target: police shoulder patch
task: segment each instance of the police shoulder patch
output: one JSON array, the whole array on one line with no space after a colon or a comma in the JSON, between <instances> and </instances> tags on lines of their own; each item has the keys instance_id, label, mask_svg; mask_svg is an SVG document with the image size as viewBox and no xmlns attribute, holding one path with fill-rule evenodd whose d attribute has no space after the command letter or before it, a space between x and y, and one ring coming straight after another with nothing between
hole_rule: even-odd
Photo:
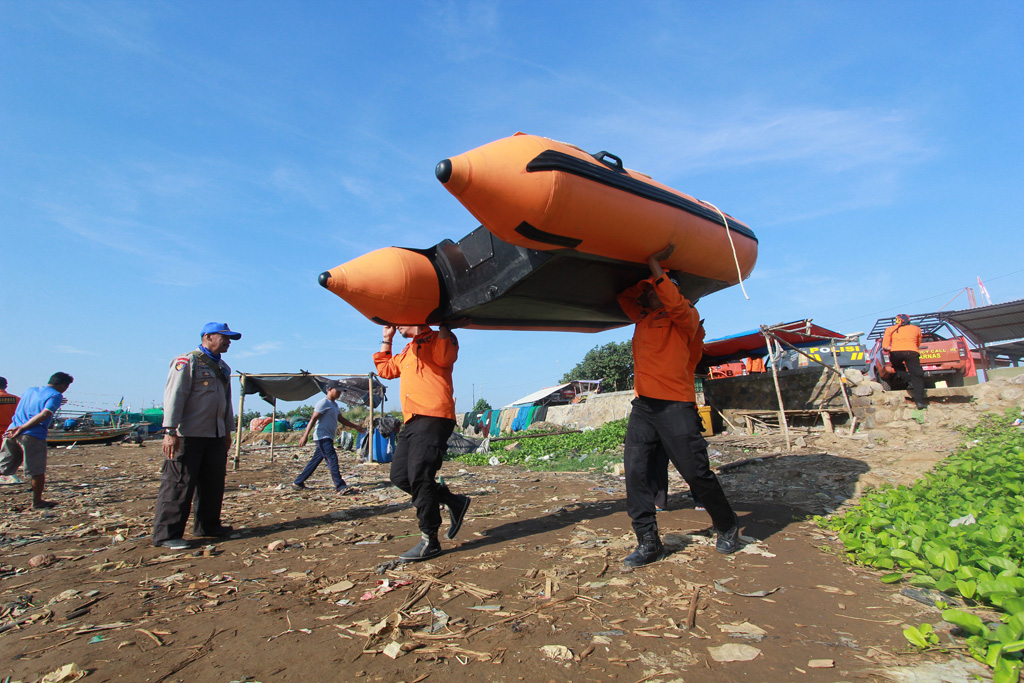
<instances>
[{"instance_id":1,"label":"police shoulder patch","mask_svg":"<svg viewBox=\"0 0 1024 683\"><path fill-rule=\"evenodd\" d=\"M190 359L186 356L180 356L173 361L173 367L175 371L181 372L188 363Z\"/></svg>"}]
</instances>

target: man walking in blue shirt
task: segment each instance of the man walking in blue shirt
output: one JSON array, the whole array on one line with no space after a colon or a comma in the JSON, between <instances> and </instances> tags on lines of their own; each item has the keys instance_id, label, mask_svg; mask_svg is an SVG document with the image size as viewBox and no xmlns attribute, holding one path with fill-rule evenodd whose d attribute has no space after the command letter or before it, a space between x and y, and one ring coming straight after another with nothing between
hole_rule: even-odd
<instances>
[{"instance_id":1,"label":"man walking in blue shirt","mask_svg":"<svg viewBox=\"0 0 1024 683\"><path fill-rule=\"evenodd\" d=\"M305 480L312 475L321 462L325 459L337 493L347 493L351 491L341 476L334 441L339 421L349 428L363 433L364 429L340 416L340 409L336 402L341 394L342 383L330 379L326 384L326 397L316 403L313 414L299 442L300 447L305 446L311 431L315 428L315 447L314 454L299 476L293 481L292 488L305 489Z\"/></svg>"},{"instance_id":2,"label":"man walking in blue shirt","mask_svg":"<svg viewBox=\"0 0 1024 683\"><path fill-rule=\"evenodd\" d=\"M52 375L47 386L30 388L22 396L9 429L6 433L0 455L0 473L7 475L13 474L24 461L25 475L31 478L32 503L33 509L45 509L55 507L57 503L44 500L42 496L45 485L45 475L47 460L47 432L55 414L64 401L63 395L73 381L73 377L62 371Z\"/></svg>"}]
</instances>

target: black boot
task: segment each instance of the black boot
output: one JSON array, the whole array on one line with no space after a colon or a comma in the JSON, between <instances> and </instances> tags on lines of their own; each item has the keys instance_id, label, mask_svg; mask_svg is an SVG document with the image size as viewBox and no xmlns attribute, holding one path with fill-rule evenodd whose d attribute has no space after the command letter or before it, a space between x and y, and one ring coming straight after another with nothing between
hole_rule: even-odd
<instances>
[{"instance_id":1,"label":"black boot","mask_svg":"<svg viewBox=\"0 0 1024 683\"><path fill-rule=\"evenodd\" d=\"M421 540L417 545L399 556L400 562L413 562L425 560L432 558L441 554L442 550L436 532L430 535L426 534L422 535Z\"/></svg>"},{"instance_id":2,"label":"black boot","mask_svg":"<svg viewBox=\"0 0 1024 683\"><path fill-rule=\"evenodd\" d=\"M450 521L450 527L445 536L449 539L454 539L462 525L469 507L471 500L469 496L461 495L455 495L452 504L448 506Z\"/></svg>"},{"instance_id":3,"label":"black boot","mask_svg":"<svg viewBox=\"0 0 1024 683\"><path fill-rule=\"evenodd\" d=\"M657 531L652 531L638 536L638 545L634 551L623 560L623 564L629 567L638 567L646 565L661 559L664 555L664 549Z\"/></svg>"},{"instance_id":4,"label":"black boot","mask_svg":"<svg viewBox=\"0 0 1024 683\"><path fill-rule=\"evenodd\" d=\"M718 530L717 536L716 547L717 552L724 554L730 554L739 550L742 546L739 536L739 521L734 512L733 517L733 526L728 530Z\"/></svg>"}]
</instances>

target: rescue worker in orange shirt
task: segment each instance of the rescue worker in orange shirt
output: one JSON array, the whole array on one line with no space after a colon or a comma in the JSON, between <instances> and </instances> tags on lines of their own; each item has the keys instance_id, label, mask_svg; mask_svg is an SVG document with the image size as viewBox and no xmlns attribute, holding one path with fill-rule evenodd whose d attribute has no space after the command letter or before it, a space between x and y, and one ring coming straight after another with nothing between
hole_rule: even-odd
<instances>
[{"instance_id":1,"label":"rescue worker in orange shirt","mask_svg":"<svg viewBox=\"0 0 1024 683\"><path fill-rule=\"evenodd\" d=\"M398 557L403 562L421 561L437 556L442 552L438 537L441 522L440 503L448 507L450 523L446 538L454 539L462 525L470 503L469 496L453 494L446 485L440 485L434 480L447 451L447 442L455 426L452 368L458 357L458 341L447 326L441 325L437 332L426 326L387 326L383 330L382 347L373 357L377 372L384 379L400 378L400 389L404 426L399 433L390 471L390 482L410 495L416 509L421 538L418 544ZM397 356L392 356L392 340L396 331L411 340Z\"/></svg>"},{"instance_id":2,"label":"rescue worker in orange shirt","mask_svg":"<svg viewBox=\"0 0 1024 683\"><path fill-rule=\"evenodd\" d=\"M697 311L665 274L659 262L669 257L675 248L672 244L647 258L652 276L623 291L618 298L620 307L635 324L633 339L635 397L627 425L624 459L627 495L627 508L639 546L622 561L628 567L642 566L660 559L665 554L657 526L651 468L657 467L658 447L663 448L694 494L709 512L717 532L716 550L730 554L740 548L738 520L717 478L710 468L706 442L701 434L701 424L697 409L690 345L701 324Z\"/></svg>"},{"instance_id":3,"label":"rescue worker in orange shirt","mask_svg":"<svg viewBox=\"0 0 1024 683\"><path fill-rule=\"evenodd\" d=\"M924 409L928 406L924 403L924 373L920 363L919 352L922 336L921 330L918 326L911 324L909 316L905 314L899 314L896 319L896 323L885 330L882 343L883 351L888 352L892 367L901 380L910 386L913 399L918 409Z\"/></svg>"}]
</instances>

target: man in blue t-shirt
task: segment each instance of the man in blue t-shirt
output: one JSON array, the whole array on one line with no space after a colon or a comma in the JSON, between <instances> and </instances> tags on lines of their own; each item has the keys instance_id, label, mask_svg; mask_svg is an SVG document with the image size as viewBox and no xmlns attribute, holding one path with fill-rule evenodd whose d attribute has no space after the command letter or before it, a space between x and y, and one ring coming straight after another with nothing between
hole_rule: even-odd
<instances>
[{"instance_id":1,"label":"man in blue t-shirt","mask_svg":"<svg viewBox=\"0 0 1024 683\"><path fill-rule=\"evenodd\" d=\"M4 435L3 445L0 449L0 473L7 475L13 474L24 461L25 475L30 477L34 509L53 508L57 503L45 500L41 497L45 486L45 475L47 460L47 432L55 414L64 401L63 395L73 381L73 377L62 371L52 375L47 386L29 388L21 398L9 429Z\"/></svg>"},{"instance_id":2,"label":"man in blue t-shirt","mask_svg":"<svg viewBox=\"0 0 1024 683\"><path fill-rule=\"evenodd\" d=\"M329 380L326 385L326 397L316 403L313 414L299 442L300 447L306 445L310 432L315 429L315 450L311 459L292 485L295 489L305 489L304 481L315 471L321 461L326 460L337 493L348 493L352 491L344 481L340 474L334 442L337 427L339 422L350 428L362 433L364 429L340 416L340 409L336 402L341 394L341 383L335 380Z\"/></svg>"}]
</instances>

